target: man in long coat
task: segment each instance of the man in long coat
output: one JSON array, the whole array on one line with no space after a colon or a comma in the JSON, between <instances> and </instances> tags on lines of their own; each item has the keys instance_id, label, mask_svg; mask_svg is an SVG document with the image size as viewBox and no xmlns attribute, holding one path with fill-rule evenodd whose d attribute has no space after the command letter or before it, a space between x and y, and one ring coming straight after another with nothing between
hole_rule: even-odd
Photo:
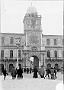
<instances>
[{"instance_id":1,"label":"man in long coat","mask_svg":"<svg viewBox=\"0 0 64 90\"><path fill-rule=\"evenodd\" d=\"M34 73L33 74L33 78L38 78L37 71L38 73L37 67L34 67L33 71Z\"/></svg>"},{"instance_id":2,"label":"man in long coat","mask_svg":"<svg viewBox=\"0 0 64 90\"><path fill-rule=\"evenodd\" d=\"M23 74L22 76L23 71L21 67L21 65L19 65L19 69L17 71L17 78L23 78Z\"/></svg>"}]
</instances>

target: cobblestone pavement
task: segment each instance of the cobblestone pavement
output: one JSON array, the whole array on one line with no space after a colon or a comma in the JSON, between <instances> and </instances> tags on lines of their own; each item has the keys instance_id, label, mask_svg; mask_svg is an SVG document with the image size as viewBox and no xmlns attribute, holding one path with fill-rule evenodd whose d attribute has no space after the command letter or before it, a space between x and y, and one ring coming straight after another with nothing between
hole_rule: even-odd
<instances>
[{"instance_id":1,"label":"cobblestone pavement","mask_svg":"<svg viewBox=\"0 0 64 90\"><path fill-rule=\"evenodd\" d=\"M1 85L0 83L1 89L0 90L56 90L56 85L60 83L62 83L62 74L61 73L57 73L57 79L56 80L52 80L47 78L45 79L41 79L39 75L39 77L35 79L36 78L32 78L33 76L33 74L23 74L24 78L19 80L18 79L12 80L10 75L6 77L6 80L3 80L3 76L0 76Z\"/></svg>"}]
</instances>

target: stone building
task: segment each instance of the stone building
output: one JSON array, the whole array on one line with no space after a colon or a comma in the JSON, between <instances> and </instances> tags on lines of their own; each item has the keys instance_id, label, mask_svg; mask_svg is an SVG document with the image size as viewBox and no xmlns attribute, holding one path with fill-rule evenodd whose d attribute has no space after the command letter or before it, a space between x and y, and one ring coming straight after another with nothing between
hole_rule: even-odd
<instances>
[{"instance_id":1,"label":"stone building","mask_svg":"<svg viewBox=\"0 0 64 90\"><path fill-rule=\"evenodd\" d=\"M16 68L17 64L21 64L23 68L24 67L31 67L33 68L34 66L41 67L39 66L44 65L45 69L47 67L52 67L50 66L54 67L54 66L58 68L59 70L63 65L63 39L62 35L45 35L42 33L41 22L41 17L42 19L41 15L38 15L37 9L35 7L31 6L29 8L28 6L27 12L24 17L23 21L24 27L24 34L18 33L19 34L13 33L0 33L0 67L3 71L4 66L5 67L9 70L7 71L11 71L12 66L14 65Z\"/></svg>"}]
</instances>

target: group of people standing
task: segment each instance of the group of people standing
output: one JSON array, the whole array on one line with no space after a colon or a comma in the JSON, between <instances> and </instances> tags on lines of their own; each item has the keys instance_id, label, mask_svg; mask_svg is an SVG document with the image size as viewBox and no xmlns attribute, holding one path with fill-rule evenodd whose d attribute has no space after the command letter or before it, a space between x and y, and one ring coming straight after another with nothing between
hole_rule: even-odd
<instances>
[{"instance_id":1,"label":"group of people standing","mask_svg":"<svg viewBox=\"0 0 64 90\"><path fill-rule=\"evenodd\" d=\"M48 68L45 70L42 64L41 68L34 67L33 71L30 67L30 73L33 72L33 78L38 78L38 73L42 79L43 77L44 79L48 76L49 79L51 75L51 79L56 79L57 78L56 73L57 75L57 71L56 68L51 68L53 67L50 68ZM14 65L11 71L12 80L13 78L14 80L17 76L18 79L23 78L23 70L21 66L21 64L19 64L19 68L15 68ZM5 80L7 74L8 76L8 74L5 68L4 70L3 70L4 80ZM25 69L24 68L24 72L27 72L28 75L29 71L29 68Z\"/></svg>"},{"instance_id":2,"label":"group of people standing","mask_svg":"<svg viewBox=\"0 0 64 90\"><path fill-rule=\"evenodd\" d=\"M19 78L23 78L23 70L20 64L18 70L16 67L16 70L14 66L13 65L11 72L12 79L15 79L16 77ZM6 68L3 70L4 79L5 81L6 75L8 75Z\"/></svg>"},{"instance_id":3,"label":"group of people standing","mask_svg":"<svg viewBox=\"0 0 64 90\"><path fill-rule=\"evenodd\" d=\"M33 71L34 72L33 76L34 78L38 78L38 73L42 79L43 77L45 79L48 75L48 78L55 79L57 78L56 73L57 75L57 71L55 67L53 68L54 67L48 68L45 70L43 66L43 64L40 69L36 69L38 68L36 66Z\"/></svg>"}]
</instances>

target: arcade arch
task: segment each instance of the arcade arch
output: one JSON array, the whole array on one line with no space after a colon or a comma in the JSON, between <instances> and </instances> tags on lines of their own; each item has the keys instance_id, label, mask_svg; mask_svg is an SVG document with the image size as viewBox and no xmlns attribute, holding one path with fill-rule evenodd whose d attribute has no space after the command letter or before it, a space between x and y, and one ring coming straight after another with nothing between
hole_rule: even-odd
<instances>
[{"instance_id":1,"label":"arcade arch","mask_svg":"<svg viewBox=\"0 0 64 90\"><path fill-rule=\"evenodd\" d=\"M4 69L4 64L0 64L0 71L2 72Z\"/></svg>"},{"instance_id":2,"label":"arcade arch","mask_svg":"<svg viewBox=\"0 0 64 90\"><path fill-rule=\"evenodd\" d=\"M32 69L33 68L36 66L38 69L39 65L39 58L35 55L34 55L30 57L31 65Z\"/></svg>"},{"instance_id":3,"label":"arcade arch","mask_svg":"<svg viewBox=\"0 0 64 90\"><path fill-rule=\"evenodd\" d=\"M14 64L9 64L9 72L11 72L13 65Z\"/></svg>"}]
</instances>

